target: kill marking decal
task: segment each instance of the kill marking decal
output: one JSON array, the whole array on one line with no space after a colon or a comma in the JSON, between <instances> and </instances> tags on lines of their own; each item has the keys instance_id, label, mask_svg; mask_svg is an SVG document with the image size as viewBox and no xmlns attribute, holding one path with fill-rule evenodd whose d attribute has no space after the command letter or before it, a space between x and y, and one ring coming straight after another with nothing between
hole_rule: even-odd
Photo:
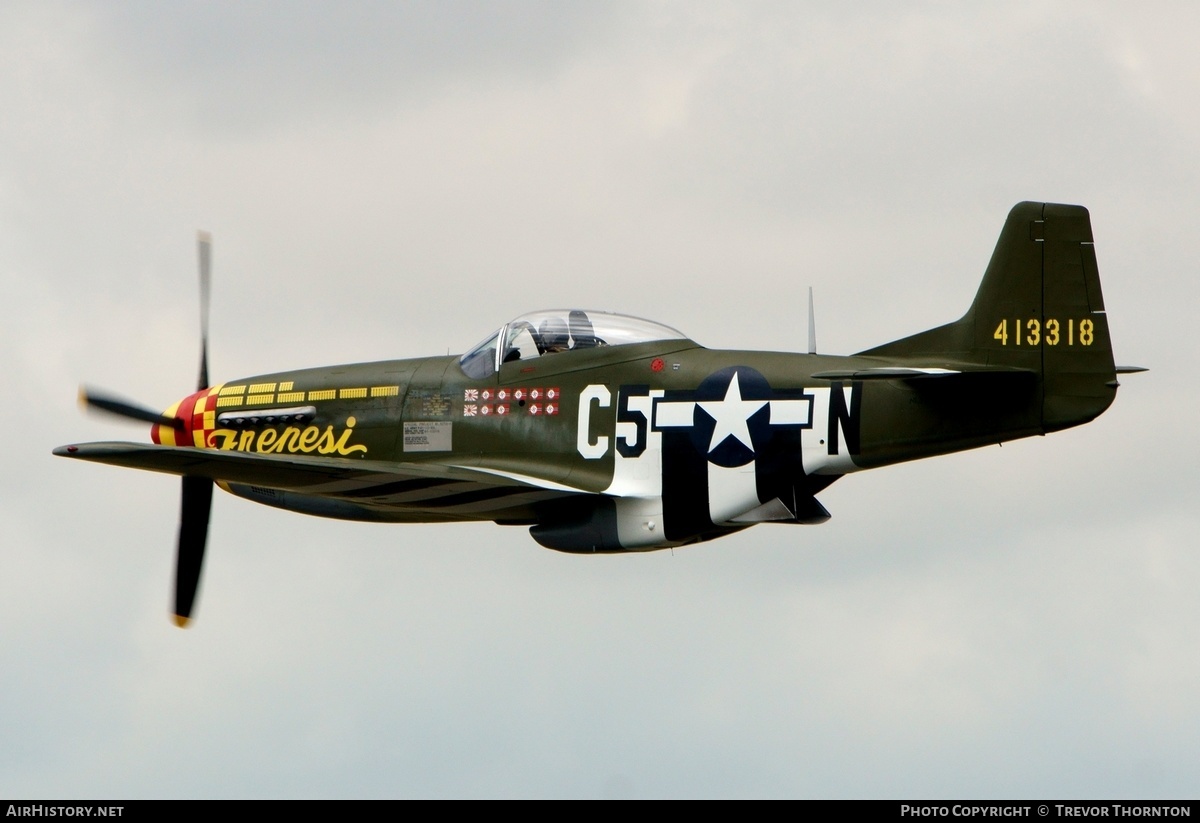
<instances>
[{"instance_id":1,"label":"kill marking decal","mask_svg":"<svg viewBox=\"0 0 1200 823\"><path fill-rule=\"evenodd\" d=\"M462 417L487 416L504 416L522 414L537 417L558 415L560 406L559 399L562 391L557 387L508 387L494 388L465 388L463 396Z\"/></svg>"}]
</instances>

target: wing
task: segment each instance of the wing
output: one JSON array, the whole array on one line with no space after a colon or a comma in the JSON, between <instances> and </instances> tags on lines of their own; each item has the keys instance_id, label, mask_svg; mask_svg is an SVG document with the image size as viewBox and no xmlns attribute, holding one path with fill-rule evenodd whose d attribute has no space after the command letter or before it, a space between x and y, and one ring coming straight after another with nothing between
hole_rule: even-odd
<instances>
[{"instance_id":1,"label":"wing","mask_svg":"<svg viewBox=\"0 0 1200 823\"><path fill-rule=\"evenodd\" d=\"M58 456L179 475L210 478L232 493L265 504L300 512L344 519L407 522L433 522L459 520L489 520L515 524L536 522L547 508L557 507L569 498L588 496L588 492L534 477L445 464L357 460L304 455L274 455L120 442L101 442L59 447L53 451Z\"/></svg>"}]
</instances>

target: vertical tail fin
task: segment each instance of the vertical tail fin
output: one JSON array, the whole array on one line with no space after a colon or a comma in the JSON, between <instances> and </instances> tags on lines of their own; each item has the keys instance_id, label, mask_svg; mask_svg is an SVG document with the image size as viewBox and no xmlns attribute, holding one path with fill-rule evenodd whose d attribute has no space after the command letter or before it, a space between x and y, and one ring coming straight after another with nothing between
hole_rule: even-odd
<instances>
[{"instance_id":1,"label":"vertical tail fin","mask_svg":"<svg viewBox=\"0 0 1200 823\"><path fill-rule=\"evenodd\" d=\"M1115 397L1115 369L1088 211L1082 206L1024 202L1011 209L972 306L960 320L860 353L929 365L933 362L1028 371L1040 375L1042 430L1051 431L1087 422L1105 410Z\"/></svg>"}]
</instances>

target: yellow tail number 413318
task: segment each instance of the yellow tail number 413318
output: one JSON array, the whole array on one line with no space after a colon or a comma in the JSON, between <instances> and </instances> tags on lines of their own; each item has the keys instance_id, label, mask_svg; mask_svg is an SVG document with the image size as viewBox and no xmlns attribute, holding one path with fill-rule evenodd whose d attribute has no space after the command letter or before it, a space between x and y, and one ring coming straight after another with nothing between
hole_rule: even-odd
<instances>
[{"instance_id":1,"label":"yellow tail number 413318","mask_svg":"<svg viewBox=\"0 0 1200 823\"><path fill-rule=\"evenodd\" d=\"M1034 346L1041 344L1055 346L1063 342L1061 322L1055 318L1047 318L1043 324L1039 319L1033 318L1023 321L1019 318L1014 318L1013 344L1017 346L1025 345ZM1080 319L1077 325L1074 318L1069 318L1066 322L1066 345L1091 346L1094 340L1094 321L1089 318ZM993 338L1000 341L1002 346L1007 346L1010 338L1008 321L1006 317L996 327Z\"/></svg>"}]
</instances>

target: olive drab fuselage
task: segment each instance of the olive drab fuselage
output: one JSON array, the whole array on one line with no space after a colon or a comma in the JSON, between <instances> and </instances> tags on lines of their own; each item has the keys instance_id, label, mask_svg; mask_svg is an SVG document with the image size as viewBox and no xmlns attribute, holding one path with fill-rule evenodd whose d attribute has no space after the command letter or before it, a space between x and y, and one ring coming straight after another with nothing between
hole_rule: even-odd
<instances>
[{"instance_id":1,"label":"olive drab fuselage","mask_svg":"<svg viewBox=\"0 0 1200 823\"><path fill-rule=\"evenodd\" d=\"M164 416L183 423L152 428L157 451L128 444L93 444L67 456L211 478L227 491L269 505L336 518L401 522L480 520L527 526L542 545L567 551L602 552L664 548L715 538L762 522L819 523L830 517L815 496L833 481L850 472L1041 434L1087 422L1105 410L1116 395L1116 373L1087 212L1082 207L1022 202L1011 211L974 302L962 319L850 356L706 349L669 327L620 315L576 310L532 313L512 321L464 355L397 360L262 375L205 388L167 410Z\"/></svg>"}]
</instances>

